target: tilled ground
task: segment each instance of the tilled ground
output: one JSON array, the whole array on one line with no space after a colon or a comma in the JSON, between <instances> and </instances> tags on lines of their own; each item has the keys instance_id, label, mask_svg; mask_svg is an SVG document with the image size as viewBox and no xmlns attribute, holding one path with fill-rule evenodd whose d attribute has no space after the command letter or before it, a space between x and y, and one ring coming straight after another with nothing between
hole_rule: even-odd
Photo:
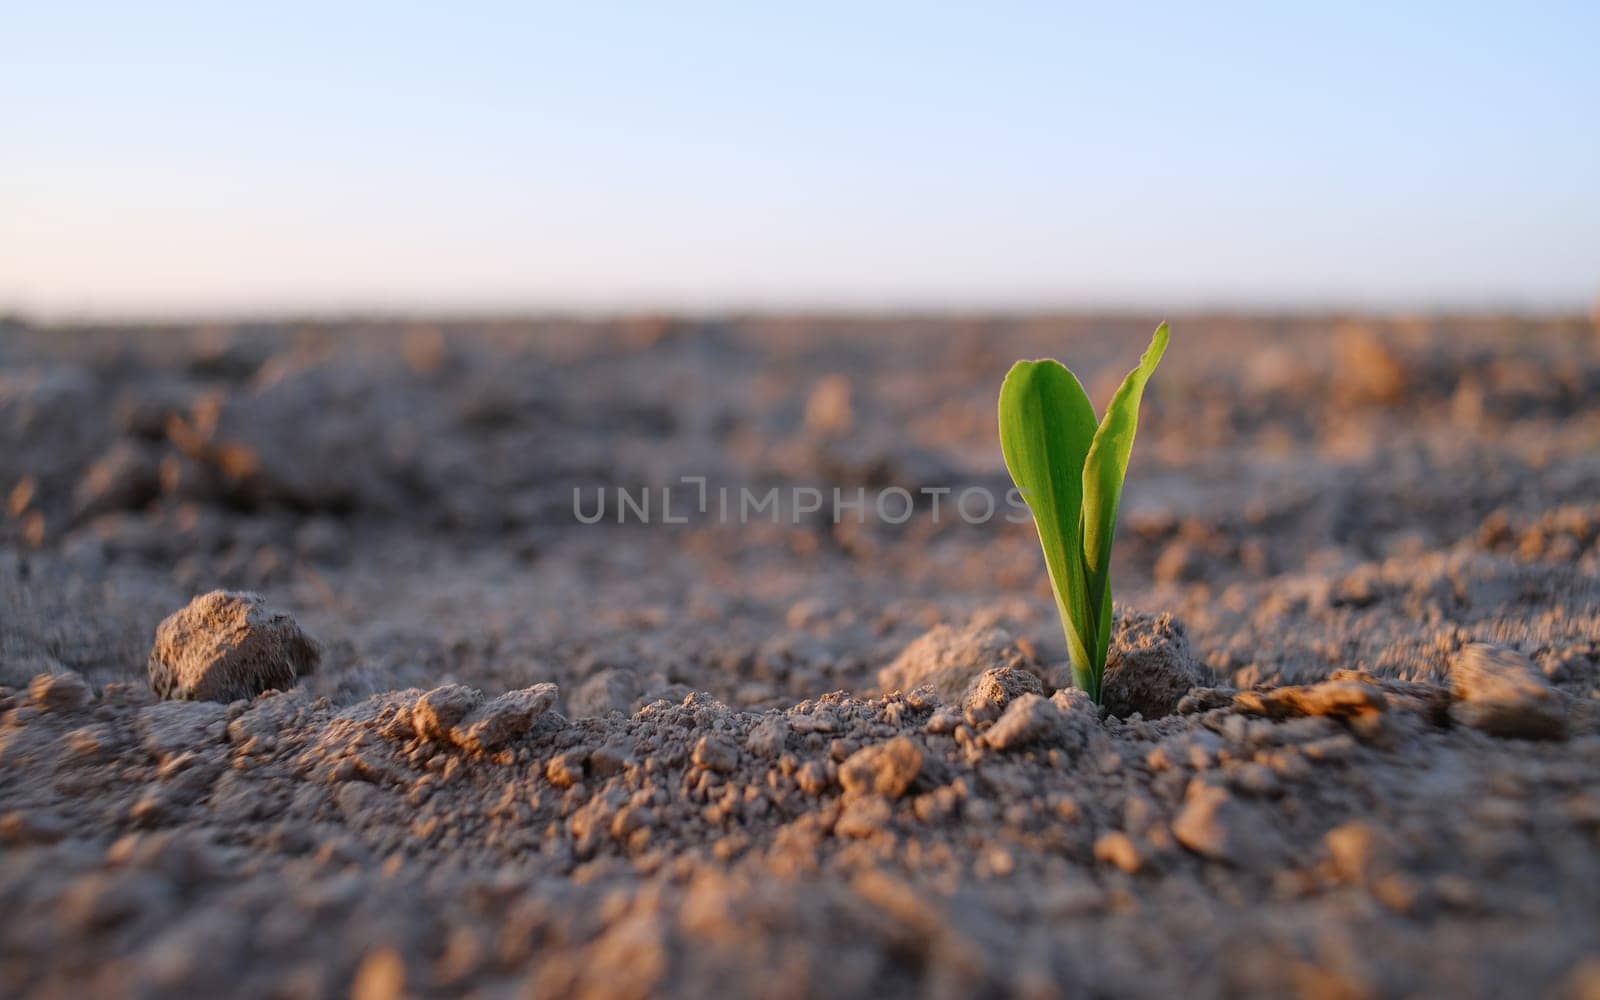
<instances>
[{"instance_id":1,"label":"tilled ground","mask_svg":"<svg viewBox=\"0 0 1600 1000\"><path fill-rule=\"evenodd\" d=\"M1247 320L1175 319L1173 346L1147 397L1117 551L1119 627L1106 715L1065 689L1064 648L1031 526L951 516L949 501L970 486L1005 492L992 413L1000 379L1016 357L1059 356L1079 370L1101 406L1154 325L1118 319L912 321L827 319L61 331L8 326L0 338L0 908L0 990L9 995L949 995L1595 996L1600 984L1600 335L1587 320ZM322 663L293 690L229 703L159 701L144 677L157 622L212 588L255 590L322 641ZM685 475L732 487L907 491L922 501L904 525L812 514L746 523L577 523L572 491L670 485Z\"/></svg>"}]
</instances>

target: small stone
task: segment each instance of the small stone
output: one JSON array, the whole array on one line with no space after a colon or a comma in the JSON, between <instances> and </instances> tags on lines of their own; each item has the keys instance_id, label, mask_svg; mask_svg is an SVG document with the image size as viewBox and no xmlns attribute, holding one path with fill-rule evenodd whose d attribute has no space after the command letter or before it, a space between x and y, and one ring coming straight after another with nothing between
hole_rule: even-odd
<instances>
[{"instance_id":1,"label":"small stone","mask_svg":"<svg viewBox=\"0 0 1600 1000\"><path fill-rule=\"evenodd\" d=\"M1241 691L1234 696L1234 705L1246 713L1265 716L1272 719L1289 719L1301 717L1326 717L1351 721L1357 721L1374 718L1388 709L1388 701L1383 691L1373 685L1354 680L1342 679L1325 681L1316 684L1287 686L1265 691Z\"/></svg>"},{"instance_id":2,"label":"small stone","mask_svg":"<svg viewBox=\"0 0 1600 1000\"><path fill-rule=\"evenodd\" d=\"M466 749L478 752L494 752L531 729L534 723L552 707L559 693L556 684L542 683L528 688L505 693L474 709L449 730L452 741Z\"/></svg>"},{"instance_id":3,"label":"small stone","mask_svg":"<svg viewBox=\"0 0 1600 1000\"><path fill-rule=\"evenodd\" d=\"M1009 704L997 722L988 730L983 739L992 748L1003 751L1022 748L1050 738L1060 729L1064 721L1061 712L1054 703L1038 694L1024 693Z\"/></svg>"},{"instance_id":4,"label":"small stone","mask_svg":"<svg viewBox=\"0 0 1600 1000\"><path fill-rule=\"evenodd\" d=\"M998 627L973 625L961 630L940 624L909 644L893 662L878 673L879 686L885 692L910 691L923 686L930 686L940 698L950 702L959 697L973 679L991 668L1028 669L1033 662L1008 632Z\"/></svg>"},{"instance_id":5,"label":"small stone","mask_svg":"<svg viewBox=\"0 0 1600 1000\"><path fill-rule=\"evenodd\" d=\"M719 737L705 736L697 742L692 752L692 762L699 768L718 773L731 773L737 765L738 753L737 749Z\"/></svg>"},{"instance_id":6,"label":"small stone","mask_svg":"<svg viewBox=\"0 0 1600 1000\"><path fill-rule=\"evenodd\" d=\"M453 729L470 715L482 701L481 692L461 684L448 684L431 690L418 699L411 711L413 729L419 736L438 742L451 742Z\"/></svg>"},{"instance_id":7,"label":"small stone","mask_svg":"<svg viewBox=\"0 0 1600 1000\"><path fill-rule=\"evenodd\" d=\"M901 736L886 742L865 747L850 755L839 768L839 781L850 795L880 795L892 799L899 799L910 789L921 772L924 760L922 750L911 739Z\"/></svg>"},{"instance_id":8,"label":"small stone","mask_svg":"<svg viewBox=\"0 0 1600 1000\"><path fill-rule=\"evenodd\" d=\"M1253 835L1249 817L1240 803L1224 788L1196 779L1190 783L1183 808L1172 822L1172 833L1179 843L1198 854L1209 859L1241 864L1260 854L1260 838Z\"/></svg>"},{"instance_id":9,"label":"small stone","mask_svg":"<svg viewBox=\"0 0 1600 1000\"><path fill-rule=\"evenodd\" d=\"M545 775L550 782L560 788L569 788L583 781L585 761L588 755L587 751L580 749L566 751L552 758L545 767Z\"/></svg>"},{"instance_id":10,"label":"small stone","mask_svg":"<svg viewBox=\"0 0 1600 1000\"><path fill-rule=\"evenodd\" d=\"M1094 845L1094 855L1096 860L1110 864L1127 873L1132 874L1137 872L1146 864L1146 859L1138 846L1129 835L1121 831L1111 831L1098 838Z\"/></svg>"},{"instance_id":11,"label":"small stone","mask_svg":"<svg viewBox=\"0 0 1600 1000\"><path fill-rule=\"evenodd\" d=\"M1499 737L1533 739L1564 739L1568 732L1566 708L1561 696L1527 657L1511 649L1484 643L1473 643L1461 650L1451 662L1450 670L1456 702L1451 706L1450 715L1456 722Z\"/></svg>"},{"instance_id":12,"label":"small stone","mask_svg":"<svg viewBox=\"0 0 1600 1000\"><path fill-rule=\"evenodd\" d=\"M314 672L321 657L317 642L302 631L290 615L269 609L259 594L217 590L198 597L159 624L148 664L150 685L157 695L167 700L199 700L225 702L251 698L265 690L292 688L298 677Z\"/></svg>"},{"instance_id":13,"label":"small stone","mask_svg":"<svg viewBox=\"0 0 1600 1000\"><path fill-rule=\"evenodd\" d=\"M78 710L88 705L93 699L92 689L77 672L67 671L59 673L46 673L35 676L29 684L29 696L42 711L66 713Z\"/></svg>"}]
</instances>

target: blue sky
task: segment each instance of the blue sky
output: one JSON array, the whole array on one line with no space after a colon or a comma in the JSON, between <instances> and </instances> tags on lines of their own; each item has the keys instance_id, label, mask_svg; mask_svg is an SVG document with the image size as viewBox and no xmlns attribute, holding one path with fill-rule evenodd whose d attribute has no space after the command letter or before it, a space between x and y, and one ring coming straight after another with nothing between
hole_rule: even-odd
<instances>
[{"instance_id":1,"label":"blue sky","mask_svg":"<svg viewBox=\"0 0 1600 1000\"><path fill-rule=\"evenodd\" d=\"M331 5L284 2L271 5L29 4L8 9L0 74L0 306L51 315L202 314L285 311L863 307L986 308L1132 307L1589 308L1600 286L1600 4L1212 5L655 4Z\"/></svg>"}]
</instances>

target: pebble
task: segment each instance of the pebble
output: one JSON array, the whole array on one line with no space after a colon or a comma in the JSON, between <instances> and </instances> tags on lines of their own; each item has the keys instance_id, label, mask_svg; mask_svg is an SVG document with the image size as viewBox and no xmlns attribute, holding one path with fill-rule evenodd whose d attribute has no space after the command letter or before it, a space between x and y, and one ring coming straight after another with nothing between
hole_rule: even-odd
<instances>
[{"instance_id":1,"label":"pebble","mask_svg":"<svg viewBox=\"0 0 1600 1000\"><path fill-rule=\"evenodd\" d=\"M1099 861L1110 864L1126 873L1133 874L1143 868L1147 860L1133 839L1123 831L1111 831L1098 838L1094 845L1094 856Z\"/></svg>"},{"instance_id":2,"label":"pebble","mask_svg":"<svg viewBox=\"0 0 1600 1000\"><path fill-rule=\"evenodd\" d=\"M1450 709L1450 717L1458 723L1502 738L1545 739L1565 739L1568 732L1566 707L1561 695L1527 657L1513 649L1482 643L1466 645L1450 662L1450 675L1456 700Z\"/></svg>"},{"instance_id":3,"label":"pebble","mask_svg":"<svg viewBox=\"0 0 1600 1000\"><path fill-rule=\"evenodd\" d=\"M1190 782L1184 805L1171 824L1173 836L1186 848L1208 859L1240 864L1259 856L1262 845L1260 838L1256 836L1242 805L1224 788L1197 778Z\"/></svg>"},{"instance_id":4,"label":"pebble","mask_svg":"<svg viewBox=\"0 0 1600 1000\"><path fill-rule=\"evenodd\" d=\"M290 688L298 678L316 670L321 654L317 642L302 631L291 615L269 609L259 594L217 590L194 598L189 604L160 623L148 661L148 675L152 690L163 699L227 702L250 698L266 690Z\"/></svg>"},{"instance_id":5,"label":"pebble","mask_svg":"<svg viewBox=\"0 0 1600 1000\"><path fill-rule=\"evenodd\" d=\"M474 709L450 730L451 739L459 746L472 751L484 753L500 749L532 728L533 724L553 706L559 694L556 684L542 683L528 688L507 692Z\"/></svg>"}]
</instances>

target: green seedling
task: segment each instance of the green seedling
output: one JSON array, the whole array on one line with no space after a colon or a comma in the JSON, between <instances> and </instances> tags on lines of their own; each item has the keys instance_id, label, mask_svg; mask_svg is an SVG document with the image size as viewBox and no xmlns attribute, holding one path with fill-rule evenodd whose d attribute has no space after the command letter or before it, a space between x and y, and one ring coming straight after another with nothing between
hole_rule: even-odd
<instances>
[{"instance_id":1,"label":"green seedling","mask_svg":"<svg viewBox=\"0 0 1600 1000\"><path fill-rule=\"evenodd\" d=\"M1099 704L1112 626L1111 554L1124 478L1137 427L1139 409L1144 389L1168 345L1169 333L1166 323L1158 327L1137 368L1127 375L1100 421L1078 377L1056 360L1018 361L1003 382L999 400L1000 437L1006 466L1033 515L1067 641L1074 683Z\"/></svg>"}]
</instances>

